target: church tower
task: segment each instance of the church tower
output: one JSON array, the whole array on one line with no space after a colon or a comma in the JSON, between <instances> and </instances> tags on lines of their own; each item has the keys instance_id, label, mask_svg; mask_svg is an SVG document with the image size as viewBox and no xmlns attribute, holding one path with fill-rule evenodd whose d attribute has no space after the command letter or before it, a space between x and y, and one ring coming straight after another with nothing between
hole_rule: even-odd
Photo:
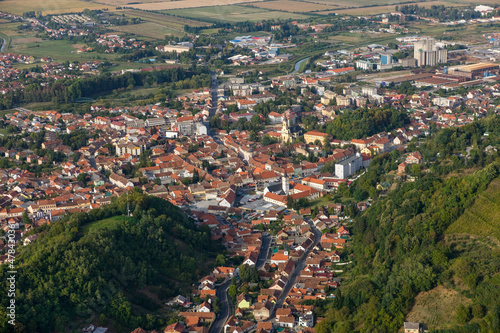
<instances>
[{"instance_id":1,"label":"church tower","mask_svg":"<svg viewBox=\"0 0 500 333\"><path fill-rule=\"evenodd\" d=\"M288 196L289 194L289 181L288 176L286 170L285 171L284 176L282 178L282 189L284 193L284 195Z\"/></svg>"},{"instance_id":2,"label":"church tower","mask_svg":"<svg viewBox=\"0 0 500 333\"><path fill-rule=\"evenodd\" d=\"M290 130L288 126L288 121L285 115L283 115L284 118L281 133L281 142L286 143L290 141L291 141L291 135Z\"/></svg>"}]
</instances>

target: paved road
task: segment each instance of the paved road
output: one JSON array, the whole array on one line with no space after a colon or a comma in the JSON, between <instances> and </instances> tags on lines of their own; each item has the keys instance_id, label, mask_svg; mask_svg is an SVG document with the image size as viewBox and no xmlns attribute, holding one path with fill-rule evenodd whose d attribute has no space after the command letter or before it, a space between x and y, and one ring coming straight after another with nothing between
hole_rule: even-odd
<instances>
[{"instance_id":1,"label":"paved road","mask_svg":"<svg viewBox=\"0 0 500 333\"><path fill-rule=\"evenodd\" d=\"M216 295L219 299L221 304L221 308L210 328L208 333L217 333L221 332L225 323L233 312L230 298L228 296L228 289L231 284L231 279L226 280L221 286L216 289Z\"/></svg>"},{"instance_id":2,"label":"paved road","mask_svg":"<svg viewBox=\"0 0 500 333\"><path fill-rule=\"evenodd\" d=\"M301 271L305 268L306 264L306 260L309 254L316 245L320 242L321 238L321 233L315 226L310 218L307 218L306 221L311 227L315 236L315 241L306 251L301 259L296 263L295 267L282 292L274 307L268 320L274 319L276 315L276 310L282 307L284 302L295 282Z\"/></svg>"},{"instance_id":3,"label":"paved road","mask_svg":"<svg viewBox=\"0 0 500 333\"><path fill-rule=\"evenodd\" d=\"M222 285L216 289L216 295L220 300L221 305L221 309L216 318L209 329L209 333L218 333L222 332L224 325L232 314L234 313L234 309L231 301L228 295L228 289L231 284L231 279L229 279L221 284ZM262 243L256 267L258 268L262 267L266 261L268 257L271 243L271 235L267 235L262 237Z\"/></svg>"},{"instance_id":4,"label":"paved road","mask_svg":"<svg viewBox=\"0 0 500 333\"><path fill-rule=\"evenodd\" d=\"M267 236L262 236L262 243L261 248L256 266L259 269L264 265L267 260L269 256L271 241L271 236L269 235L265 235Z\"/></svg>"}]
</instances>

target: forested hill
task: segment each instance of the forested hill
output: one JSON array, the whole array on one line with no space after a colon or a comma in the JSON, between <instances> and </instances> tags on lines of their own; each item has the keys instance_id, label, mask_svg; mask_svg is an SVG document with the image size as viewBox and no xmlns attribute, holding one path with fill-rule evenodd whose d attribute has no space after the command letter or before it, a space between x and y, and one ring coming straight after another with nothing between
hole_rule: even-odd
<instances>
[{"instance_id":1,"label":"forested hill","mask_svg":"<svg viewBox=\"0 0 500 333\"><path fill-rule=\"evenodd\" d=\"M125 197L113 199L113 203L100 209L92 210L87 214L80 213L74 214L42 229L37 240L28 246L18 248L17 257L16 332L61 332L69 330L79 330L94 319L112 327L116 331L130 331L140 326L146 329L160 329L165 323L165 309L161 309L166 299L188 288L206 272L221 247L212 242L208 228L197 229L193 222L178 208L162 199L139 193L129 195L130 208L134 218L124 216L127 206ZM8 331L11 327L5 323L6 297L2 297L0 331ZM6 284L7 268L3 264L0 271L1 284Z\"/></svg>"},{"instance_id":2,"label":"forested hill","mask_svg":"<svg viewBox=\"0 0 500 333\"><path fill-rule=\"evenodd\" d=\"M500 117L494 116L460 128L443 129L417 146L415 141L408 149L419 150L424 157L424 163L414 170L407 170L415 176L415 182L396 182L395 190L376 200L370 208L356 217L352 227L353 241L344 254L354 261L345 273L347 278L337 292L333 302L317 301L316 315L326 318L316 326L317 333L350 332L400 332L405 320L425 323L431 332L476 332L491 333L500 332L500 243L496 237L500 231L500 221L498 217L496 189L500 180L500 157L498 151L485 148L500 147ZM378 197L376 185L385 181L391 182L398 164L398 153L376 156L367 172L349 189L352 193L363 192ZM465 159L468 143L471 154Z\"/></svg>"}]
</instances>

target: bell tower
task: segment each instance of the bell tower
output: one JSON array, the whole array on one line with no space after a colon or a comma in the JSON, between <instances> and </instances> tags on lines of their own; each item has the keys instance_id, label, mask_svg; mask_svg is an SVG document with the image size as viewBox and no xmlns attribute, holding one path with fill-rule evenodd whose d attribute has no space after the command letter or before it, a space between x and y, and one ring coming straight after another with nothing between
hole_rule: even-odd
<instances>
[{"instance_id":1,"label":"bell tower","mask_svg":"<svg viewBox=\"0 0 500 333\"><path fill-rule=\"evenodd\" d=\"M286 170L285 171L284 176L282 178L282 189L284 193L284 195L288 196L289 194L289 179Z\"/></svg>"},{"instance_id":2,"label":"bell tower","mask_svg":"<svg viewBox=\"0 0 500 333\"><path fill-rule=\"evenodd\" d=\"M291 139L291 135L290 130L288 126L288 121L285 115L283 115L284 119L283 120L281 134L281 142L286 143L290 141Z\"/></svg>"}]
</instances>

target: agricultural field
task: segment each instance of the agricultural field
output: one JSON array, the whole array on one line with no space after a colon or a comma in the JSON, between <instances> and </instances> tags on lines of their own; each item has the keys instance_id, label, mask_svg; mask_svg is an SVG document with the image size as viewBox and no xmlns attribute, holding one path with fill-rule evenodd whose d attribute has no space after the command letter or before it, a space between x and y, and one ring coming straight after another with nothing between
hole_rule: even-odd
<instances>
[{"instance_id":1,"label":"agricultural field","mask_svg":"<svg viewBox=\"0 0 500 333\"><path fill-rule=\"evenodd\" d=\"M125 14L125 16L133 18L140 18L146 21L156 23L175 30L183 31L185 24L193 27L200 27L211 25L205 22L204 22L163 14L158 13L141 11L137 10L126 9L116 11L116 14Z\"/></svg>"},{"instance_id":2,"label":"agricultural field","mask_svg":"<svg viewBox=\"0 0 500 333\"><path fill-rule=\"evenodd\" d=\"M365 5L365 7L359 7L361 6L356 7L331 11L327 11L317 12L317 14L324 14L326 15L332 13L344 14L353 15L369 15L385 13L389 13L395 10L395 5ZM425 2L420 2L416 3L420 7L429 7L435 5L455 6L453 7L462 6L466 4L453 4L449 2L441 1L427 1Z\"/></svg>"},{"instance_id":3,"label":"agricultural field","mask_svg":"<svg viewBox=\"0 0 500 333\"><path fill-rule=\"evenodd\" d=\"M117 33L125 33L130 35L134 35L140 37L146 37L146 39L163 39L165 35L182 36L185 34L179 30L175 30L159 24L151 22L146 22L140 24L117 26L113 27L113 30Z\"/></svg>"},{"instance_id":4,"label":"agricultural field","mask_svg":"<svg viewBox=\"0 0 500 333\"><path fill-rule=\"evenodd\" d=\"M238 4L243 3L252 3L261 1L265 0L213 0L209 2L205 0L179 0L177 1L166 1L151 3L145 3L130 5L126 5L134 8L146 10L164 10L186 8L193 8L213 6L222 6ZM128 0L104 0L102 1L117 2L128 2Z\"/></svg>"},{"instance_id":5,"label":"agricultural field","mask_svg":"<svg viewBox=\"0 0 500 333\"><path fill-rule=\"evenodd\" d=\"M483 193L481 193L472 206L467 209L461 217L448 227L446 234L470 234L482 237L492 237L499 241L500 241L500 179L495 179Z\"/></svg>"},{"instance_id":6,"label":"agricultural field","mask_svg":"<svg viewBox=\"0 0 500 333\"><path fill-rule=\"evenodd\" d=\"M3 0L0 7L2 11L17 14L21 14L29 11L42 12L43 15L64 13L71 12L81 12L85 9L102 9L106 8L111 9L115 7L110 7L102 4L79 0L45 0L41 1L25 0Z\"/></svg>"},{"instance_id":7,"label":"agricultural field","mask_svg":"<svg viewBox=\"0 0 500 333\"><path fill-rule=\"evenodd\" d=\"M276 10L292 12L307 12L324 11L333 10L338 6L334 5L318 4L317 3L296 1L292 0L277 0L273 1L269 1L257 3L251 5L255 7Z\"/></svg>"},{"instance_id":8,"label":"agricultural field","mask_svg":"<svg viewBox=\"0 0 500 333\"><path fill-rule=\"evenodd\" d=\"M307 19L309 16L302 14L277 11L253 7L245 6L229 5L231 6L217 6L197 8L170 10L164 13L197 19L206 19L230 22L257 21L275 19Z\"/></svg>"}]
</instances>

